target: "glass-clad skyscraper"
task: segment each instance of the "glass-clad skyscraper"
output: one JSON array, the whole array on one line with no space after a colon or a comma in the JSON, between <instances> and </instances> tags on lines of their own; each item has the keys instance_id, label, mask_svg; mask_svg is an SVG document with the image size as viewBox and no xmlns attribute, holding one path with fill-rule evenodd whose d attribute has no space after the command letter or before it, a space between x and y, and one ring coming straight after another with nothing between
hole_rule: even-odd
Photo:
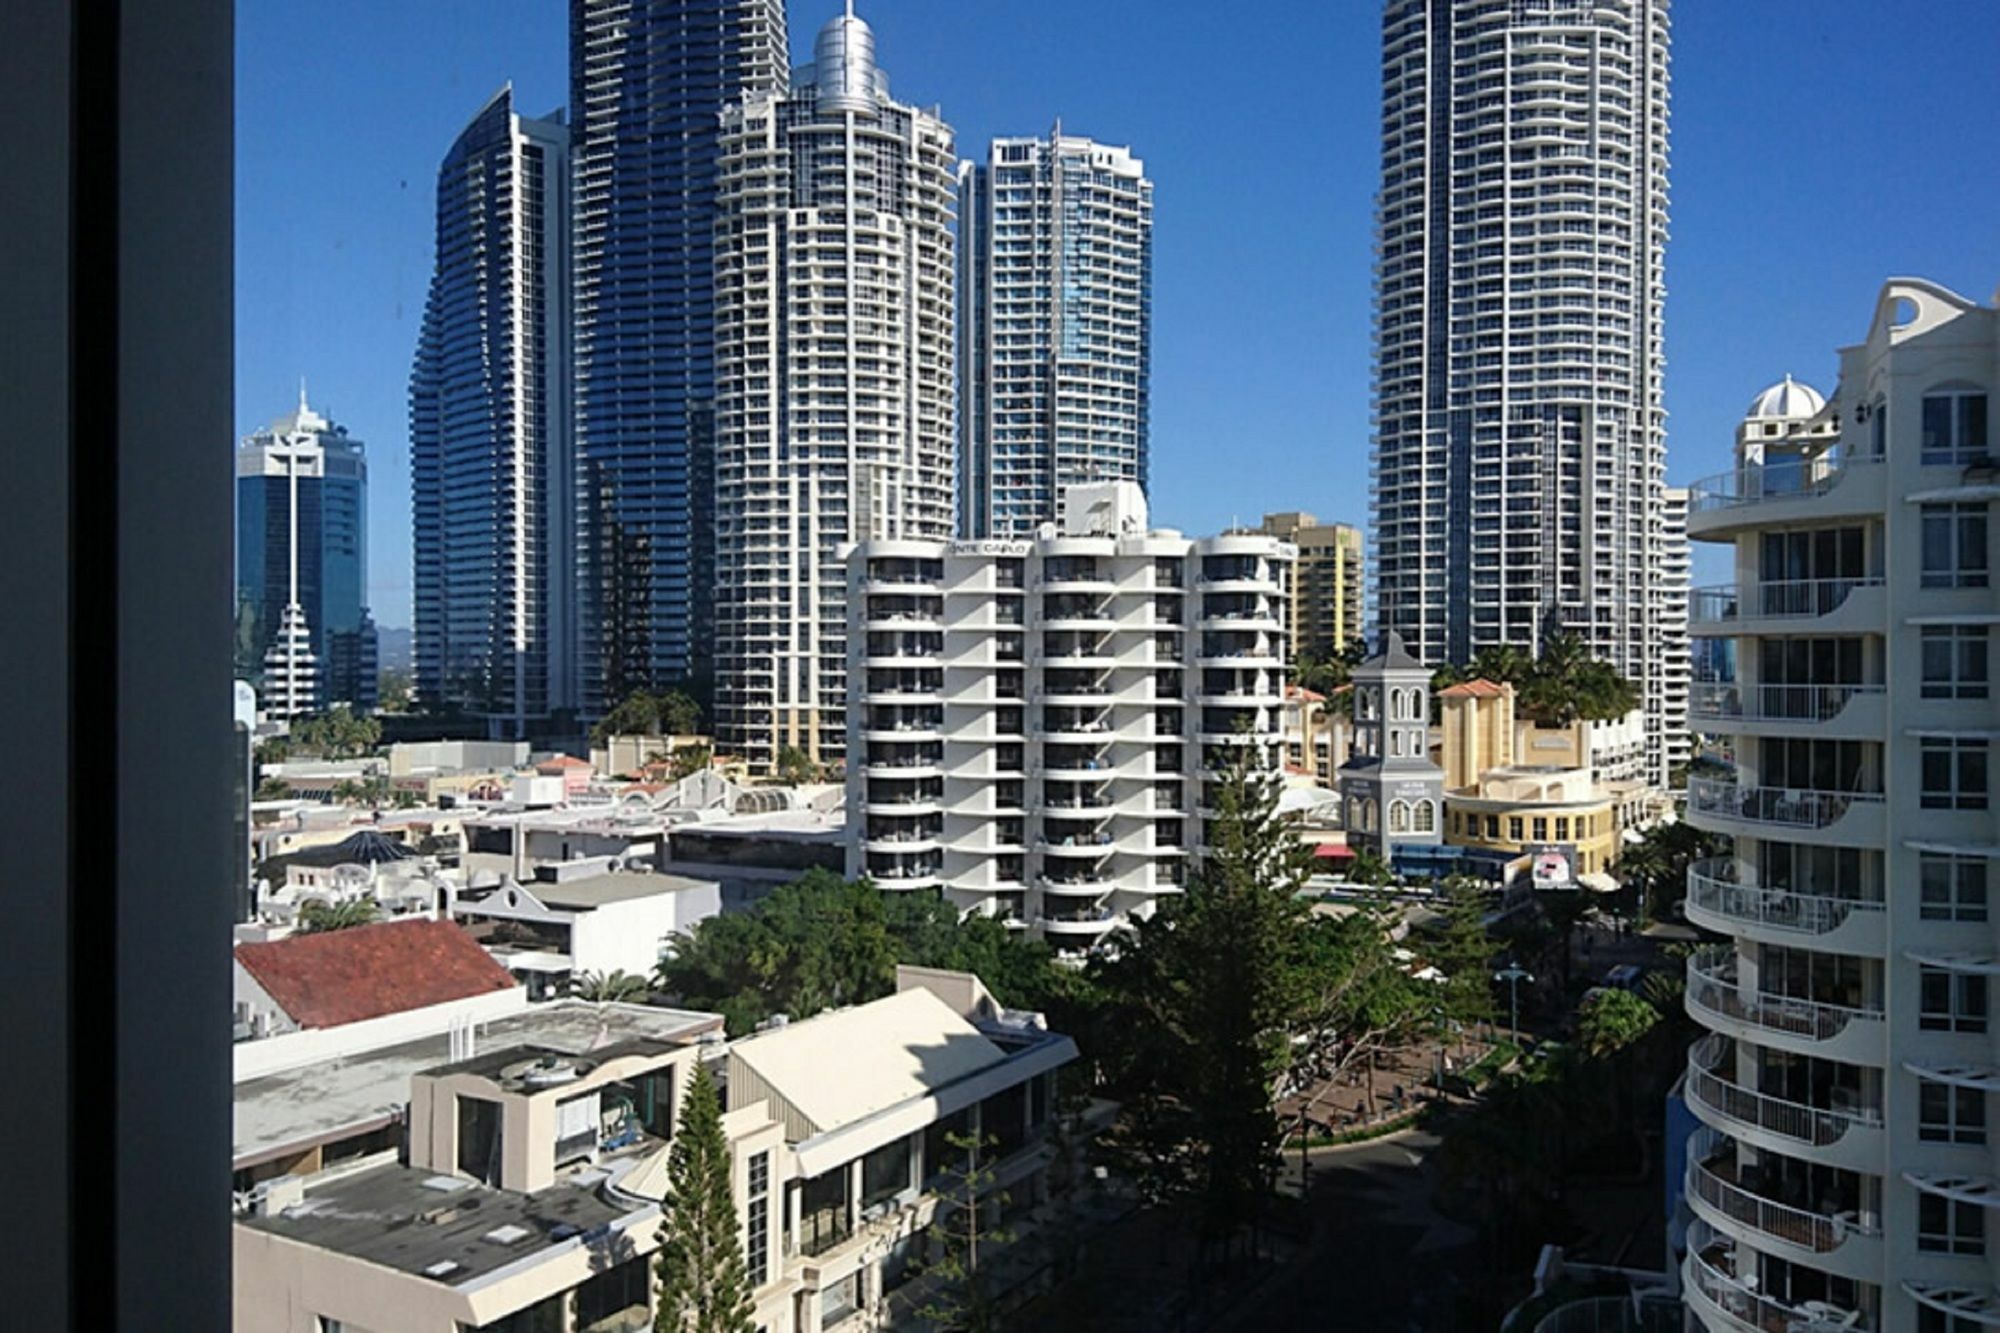
<instances>
[{"instance_id":1,"label":"glass-clad skyscraper","mask_svg":"<svg viewBox=\"0 0 2000 1333\"><path fill-rule=\"evenodd\" d=\"M1147 485L1153 186L1132 151L1063 133L1059 123L1047 138L994 139L985 162L961 165L960 338L960 525L969 538L1028 536L1058 517L1061 495L1072 484L1125 480Z\"/></svg>"},{"instance_id":2,"label":"glass-clad skyscraper","mask_svg":"<svg viewBox=\"0 0 2000 1333\"><path fill-rule=\"evenodd\" d=\"M1662 319L1668 208L1669 0L1388 0L1383 9L1383 96L1376 305L1374 508L1378 619L1427 664L1463 663L1482 648L1505 643L1532 647L1558 622L1643 686L1657 777L1664 778L1669 695L1659 648L1665 458Z\"/></svg>"},{"instance_id":3,"label":"glass-clad skyscraper","mask_svg":"<svg viewBox=\"0 0 2000 1333\"><path fill-rule=\"evenodd\" d=\"M486 717L493 735L512 738L570 702L569 615L575 513L568 390L567 131L558 118L532 120L514 112L511 89L502 89L476 115L445 157L438 173L436 262L410 385L414 587L415 697L420 704Z\"/></svg>"},{"instance_id":4,"label":"glass-clad skyscraper","mask_svg":"<svg viewBox=\"0 0 2000 1333\"><path fill-rule=\"evenodd\" d=\"M709 587L713 580L713 266L717 132L722 110L750 95L784 90L789 69L783 0L571 0L571 119L574 183L575 413L582 529L579 647L581 699L586 714L596 716L632 689L705 676Z\"/></svg>"},{"instance_id":5,"label":"glass-clad skyscraper","mask_svg":"<svg viewBox=\"0 0 2000 1333\"><path fill-rule=\"evenodd\" d=\"M366 603L366 461L363 443L307 405L303 388L297 410L242 439L236 453L236 670L240 677L259 686L266 711L277 718L295 716L343 703L361 711L374 708L377 695L375 628Z\"/></svg>"},{"instance_id":6,"label":"glass-clad skyscraper","mask_svg":"<svg viewBox=\"0 0 2000 1333\"><path fill-rule=\"evenodd\" d=\"M847 547L870 539L947 539L953 527L954 160L952 132L936 113L891 101L867 25L852 15L833 18L817 36L815 62L794 75L790 94L750 99L724 116L716 246L717 484L716 724L718 744L762 766L788 746L819 760L837 759L845 749ZM920 638L936 626L897 626Z\"/></svg>"}]
</instances>

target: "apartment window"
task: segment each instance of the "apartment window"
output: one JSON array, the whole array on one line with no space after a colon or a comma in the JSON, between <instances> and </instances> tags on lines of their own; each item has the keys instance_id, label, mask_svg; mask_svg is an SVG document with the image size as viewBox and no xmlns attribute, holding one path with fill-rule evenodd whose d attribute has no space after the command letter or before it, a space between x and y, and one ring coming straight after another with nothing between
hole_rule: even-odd
<instances>
[{"instance_id":1,"label":"apartment window","mask_svg":"<svg viewBox=\"0 0 2000 1333\"><path fill-rule=\"evenodd\" d=\"M1508 817L1508 839L1516 844L1522 842L1524 837L1524 820L1520 817Z\"/></svg>"},{"instance_id":2,"label":"apartment window","mask_svg":"<svg viewBox=\"0 0 2000 1333\"><path fill-rule=\"evenodd\" d=\"M651 1281L651 1263L646 1257L628 1260L587 1279L576 1288L576 1328L579 1333L625 1333L644 1321L648 1313Z\"/></svg>"},{"instance_id":3,"label":"apartment window","mask_svg":"<svg viewBox=\"0 0 2000 1333\"><path fill-rule=\"evenodd\" d=\"M1921 1030L1982 1034L1988 1030L1988 985L1986 976L1953 973L1941 969L1925 967L1920 970L1920 1001L1919 1024Z\"/></svg>"},{"instance_id":4,"label":"apartment window","mask_svg":"<svg viewBox=\"0 0 2000 1333\"><path fill-rule=\"evenodd\" d=\"M1485 816L1485 836L1489 839L1498 839L1500 835L1499 817L1495 815Z\"/></svg>"},{"instance_id":5,"label":"apartment window","mask_svg":"<svg viewBox=\"0 0 2000 1333\"><path fill-rule=\"evenodd\" d=\"M1985 858L1927 854L1920 857L1920 916L1926 920L1984 922L1988 920L1987 863Z\"/></svg>"},{"instance_id":6,"label":"apartment window","mask_svg":"<svg viewBox=\"0 0 2000 1333\"><path fill-rule=\"evenodd\" d=\"M1982 739L1950 738L1926 738L1921 743L1921 780L1920 805L1926 809L1985 810L1988 806L1988 742Z\"/></svg>"},{"instance_id":7,"label":"apartment window","mask_svg":"<svg viewBox=\"0 0 2000 1333\"><path fill-rule=\"evenodd\" d=\"M1921 629L1922 659L1922 698L1986 699L1989 694L1988 629L1984 626L1929 626Z\"/></svg>"},{"instance_id":8,"label":"apartment window","mask_svg":"<svg viewBox=\"0 0 2000 1333\"><path fill-rule=\"evenodd\" d=\"M1555 837L1557 842L1567 842L1569 838L1569 817L1559 817L1555 818Z\"/></svg>"},{"instance_id":9,"label":"apartment window","mask_svg":"<svg viewBox=\"0 0 2000 1333\"><path fill-rule=\"evenodd\" d=\"M886 1203L910 1187L912 1162L911 1141L906 1135L864 1156L862 1168L863 1181L862 1206L864 1210Z\"/></svg>"},{"instance_id":10,"label":"apartment window","mask_svg":"<svg viewBox=\"0 0 2000 1333\"><path fill-rule=\"evenodd\" d=\"M1427 834L1435 831L1435 803L1426 800L1415 802L1413 828L1416 833Z\"/></svg>"},{"instance_id":11,"label":"apartment window","mask_svg":"<svg viewBox=\"0 0 2000 1333\"><path fill-rule=\"evenodd\" d=\"M1547 827L1548 823L1546 817L1534 817L1531 821L1533 839L1537 842L1545 842L1548 837Z\"/></svg>"},{"instance_id":12,"label":"apartment window","mask_svg":"<svg viewBox=\"0 0 2000 1333\"><path fill-rule=\"evenodd\" d=\"M746 1170L746 1251L748 1284L753 1291L768 1281L769 1237L769 1172L770 1152L753 1154L748 1160Z\"/></svg>"},{"instance_id":13,"label":"apartment window","mask_svg":"<svg viewBox=\"0 0 2000 1333\"><path fill-rule=\"evenodd\" d=\"M1922 559L1921 586L1928 588L1988 587L1987 528L1987 507L1983 502L1921 505Z\"/></svg>"},{"instance_id":14,"label":"apartment window","mask_svg":"<svg viewBox=\"0 0 2000 1333\"><path fill-rule=\"evenodd\" d=\"M1919 1136L1922 1141L1976 1145L1984 1145L1987 1141L1985 1094L1978 1089L1926 1081L1919 1084Z\"/></svg>"},{"instance_id":15,"label":"apartment window","mask_svg":"<svg viewBox=\"0 0 2000 1333\"><path fill-rule=\"evenodd\" d=\"M1984 1211L1979 1205L1927 1193L1919 1195L1918 1251L1975 1256L1984 1254Z\"/></svg>"},{"instance_id":16,"label":"apartment window","mask_svg":"<svg viewBox=\"0 0 2000 1333\"><path fill-rule=\"evenodd\" d=\"M1922 460L1924 464L1966 463L1987 455L1988 404L1987 395L1970 387L1946 386L1923 397L1921 412Z\"/></svg>"}]
</instances>

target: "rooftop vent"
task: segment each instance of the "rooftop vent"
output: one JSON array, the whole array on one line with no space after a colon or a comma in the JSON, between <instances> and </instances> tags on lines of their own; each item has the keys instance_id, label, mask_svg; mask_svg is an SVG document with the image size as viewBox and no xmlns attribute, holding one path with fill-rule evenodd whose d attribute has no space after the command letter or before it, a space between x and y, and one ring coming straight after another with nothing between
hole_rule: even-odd
<instances>
[{"instance_id":1,"label":"rooftop vent","mask_svg":"<svg viewBox=\"0 0 2000 1333\"><path fill-rule=\"evenodd\" d=\"M443 1260L426 1267L423 1271L425 1275L435 1278L442 1278L459 1269L461 1265L451 1260Z\"/></svg>"},{"instance_id":2,"label":"rooftop vent","mask_svg":"<svg viewBox=\"0 0 2000 1333\"><path fill-rule=\"evenodd\" d=\"M527 1228L514 1224L506 1224L486 1233L483 1239L496 1244L505 1245L515 1244L529 1237L532 1233Z\"/></svg>"},{"instance_id":3,"label":"rooftop vent","mask_svg":"<svg viewBox=\"0 0 2000 1333\"><path fill-rule=\"evenodd\" d=\"M463 1178L447 1175L436 1175L421 1181L422 1187L443 1193L455 1192L465 1188L471 1183Z\"/></svg>"},{"instance_id":4,"label":"rooftop vent","mask_svg":"<svg viewBox=\"0 0 2000 1333\"><path fill-rule=\"evenodd\" d=\"M572 1081L579 1076L575 1065L552 1056L547 1056L520 1068L517 1077L530 1087L544 1087L557 1085Z\"/></svg>"}]
</instances>

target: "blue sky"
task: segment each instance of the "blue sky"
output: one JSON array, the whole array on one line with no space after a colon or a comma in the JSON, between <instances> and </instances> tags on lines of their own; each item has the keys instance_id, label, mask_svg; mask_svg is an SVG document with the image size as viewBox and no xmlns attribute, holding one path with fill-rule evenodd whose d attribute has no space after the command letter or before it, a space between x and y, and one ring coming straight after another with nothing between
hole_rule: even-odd
<instances>
[{"instance_id":1,"label":"blue sky","mask_svg":"<svg viewBox=\"0 0 2000 1333\"><path fill-rule=\"evenodd\" d=\"M940 106L966 156L996 135L1042 132L1059 116L1067 130L1134 147L1157 185L1152 502L1156 522L1199 532L1291 507L1366 522L1373 194L1378 166L1379 6L1372 0L1293 0L1252 5L1129 0L860 0L897 99ZM1894 273L1928 277L1983 301L2000 285L2000 171L1995 171L2000 8L1993 0L1684 0L1675 9L1668 329L1669 479L1682 483L1726 468L1734 421L1758 389L1787 372L1831 391L1837 347L1863 336L1879 282ZM555 109L567 100L566 0L242 0L238 7L237 426L244 433L289 409L305 376L313 402L369 445L371 597L379 624L406 625L410 614L406 383L431 263L435 165L463 124L501 83L512 80L524 111ZM795 1L789 18L798 59L836 0Z\"/></svg>"}]
</instances>

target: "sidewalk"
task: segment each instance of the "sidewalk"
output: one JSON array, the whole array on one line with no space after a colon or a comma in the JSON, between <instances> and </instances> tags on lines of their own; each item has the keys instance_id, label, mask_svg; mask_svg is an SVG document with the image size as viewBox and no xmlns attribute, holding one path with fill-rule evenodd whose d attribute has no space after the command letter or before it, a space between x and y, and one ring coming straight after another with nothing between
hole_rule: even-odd
<instances>
[{"instance_id":1,"label":"sidewalk","mask_svg":"<svg viewBox=\"0 0 2000 1333\"><path fill-rule=\"evenodd\" d=\"M1439 1045L1399 1049L1377 1058L1373 1076L1373 1105L1371 1110L1368 1070L1359 1066L1279 1099L1276 1114L1289 1135L1296 1136L1302 1110L1313 1135L1331 1136L1369 1129L1402 1118L1425 1102L1439 1100ZM1445 1049L1444 1077L1447 1089L1494 1046L1481 1040ZM1463 1100L1444 1092L1444 1100Z\"/></svg>"}]
</instances>

